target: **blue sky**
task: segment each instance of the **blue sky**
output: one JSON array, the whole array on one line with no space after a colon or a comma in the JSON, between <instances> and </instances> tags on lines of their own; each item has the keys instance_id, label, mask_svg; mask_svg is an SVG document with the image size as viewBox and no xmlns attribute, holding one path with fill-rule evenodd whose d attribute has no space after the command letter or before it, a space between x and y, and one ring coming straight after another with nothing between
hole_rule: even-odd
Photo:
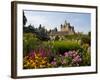
<instances>
[{"instance_id":1,"label":"blue sky","mask_svg":"<svg viewBox=\"0 0 100 80\"><path fill-rule=\"evenodd\" d=\"M91 14L89 13L78 13L64 12L55 12L47 11L49 12L45 11L33 11L25 10L24 12L27 19L27 21L26 26L30 24L33 25L35 26L33 27L38 27L40 23L41 24L42 24L43 27L44 25L47 30L52 29L54 29L56 26L59 31L60 29L60 25L63 24L64 24L65 20L69 23L72 25L70 26L74 26L75 31L78 32L88 33L91 29Z\"/></svg>"}]
</instances>

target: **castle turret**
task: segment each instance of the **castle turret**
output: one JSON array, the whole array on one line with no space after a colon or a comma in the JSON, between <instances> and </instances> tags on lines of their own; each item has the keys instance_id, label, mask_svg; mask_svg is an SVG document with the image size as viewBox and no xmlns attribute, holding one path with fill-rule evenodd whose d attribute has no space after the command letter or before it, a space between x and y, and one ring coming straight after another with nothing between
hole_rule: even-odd
<instances>
[{"instance_id":1,"label":"castle turret","mask_svg":"<svg viewBox=\"0 0 100 80\"><path fill-rule=\"evenodd\" d=\"M74 33L75 31L74 30L74 26L71 26L70 23L69 23L65 20L64 24L62 25L61 23L61 31L63 32Z\"/></svg>"},{"instance_id":2,"label":"castle turret","mask_svg":"<svg viewBox=\"0 0 100 80\"><path fill-rule=\"evenodd\" d=\"M67 22L66 19L64 24L67 25Z\"/></svg>"}]
</instances>

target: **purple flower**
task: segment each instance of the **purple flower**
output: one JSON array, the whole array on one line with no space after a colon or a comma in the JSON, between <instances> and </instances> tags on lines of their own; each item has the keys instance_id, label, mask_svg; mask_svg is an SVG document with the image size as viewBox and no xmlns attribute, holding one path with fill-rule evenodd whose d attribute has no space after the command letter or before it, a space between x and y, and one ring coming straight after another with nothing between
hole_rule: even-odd
<instances>
[{"instance_id":1,"label":"purple flower","mask_svg":"<svg viewBox=\"0 0 100 80\"><path fill-rule=\"evenodd\" d=\"M79 59L81 57L78 55L74 58Z\"/></svg>"},{"instance_id":2,"label":"purple flower","mask_svg":"<svg viewBox=\"0 0 100 80\"><path fill-rule=\"evenodd\" d=\"M52 65L56 65L57 62L56 61L52 61L51 63Z\"/></svg>"},{"instance_id":3,"label":"purple flower","mask_svg":"<svg viewBox=\"0 0 100 80\"><path fill-rule=\"evenodd\" d=\"M64 60L63 59L62 64L66 64L66 61Z\"/></svg>"},{"instance_id":4,"label":"purple flower","mask_svg":"<svg viewBox=\"0 0 100 80\"><path fill-rule=\"evenodd\" d=\"M65 51L64 56L68 57L70 55L68 54L70 53L66 52Z\"/></svg>"},{"instance_id":5,"label":"purple flower","mask_svg":"<svg viewBox=\"0 0 100 80\"><path fill-rule=\"evenodd\" d=\"M35 51L31 51L29 54L30 57L34 58L35 56Z\"/></svg>"},{"instance_id":6,"label":"purple flower","mask_svg":"<svg viewBox=\"0 0 100 80\"><path fill-rule=\"evenodd\" d=\"M73 62L77 63L75 62L81 62L82 60L80 56L78 54L75 58L74 56Z\"/></svg>"},{"instance_id":7,"label":"purple flower","mask_svg":"<svg viewBox=\"0 0 100 80\"><path fill-rule=\"evenodd\" d=\"M73 53L73 57L76 57L78 55L75 53Z\"/></svg>"},{"instance_id":8,"label":"purple flower","mask_svg":"<svg viewBox=\"0 0 100 80\"><path fill-rule=\"evenodd\" d=\"M42 48L39 49L39 52L43 58L44 57L46 56L46 50Z\"/></svg>"},{"instance_id":9,"label":"purple flower","mask_svg":"<svg viewBox=\"0 0 100 80\"><path fill-rule=\"evenodd\" d=\"M76 53L76 51L74 50L71 52Z\"/></svg>"},{"instance_id":10,"label":"purple flower","mask_svg":"<svg viewBox=\"0 0 100 80\"><path fill-rule=\"evenodd\" d=\"M70 51L68 52L70 57L72 57L73 53L73 51Z\"/></svg>"}]
</instances>

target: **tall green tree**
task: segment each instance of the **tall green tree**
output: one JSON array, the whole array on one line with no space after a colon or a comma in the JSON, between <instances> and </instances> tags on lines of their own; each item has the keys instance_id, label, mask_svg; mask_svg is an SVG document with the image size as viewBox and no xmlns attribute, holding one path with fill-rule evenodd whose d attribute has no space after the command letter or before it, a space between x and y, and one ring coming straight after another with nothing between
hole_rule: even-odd
<instances>
[{"instance_id":1,"label":"tall green tree","mask_svg":"<svg viewBox=\"0 0 100 80\"><path fill-rule=\"evenodd\" d=\"M23 24L25 27L27 20L27 19L24 13L24 10L23 13Z\"/></svg>"}]
</instances>

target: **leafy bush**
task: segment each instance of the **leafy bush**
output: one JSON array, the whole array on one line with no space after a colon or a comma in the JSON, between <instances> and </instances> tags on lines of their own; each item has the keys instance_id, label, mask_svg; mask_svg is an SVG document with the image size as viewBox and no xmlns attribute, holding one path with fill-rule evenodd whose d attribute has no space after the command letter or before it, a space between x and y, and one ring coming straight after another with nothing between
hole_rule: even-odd
<instances>
[{"instance_id":1,"label":"leafy bush","mask_svg":"<svg viewBox=\"0 0 100 80\"><path fill-rule=\"evenodd\" d=\"M55 37L55 40L59 40L60 39L58 35Z\"/></svg>"},{"instance_id":2,"label":"leafy bush","mask_svg":"<svg viewBox=\"0 0 100 80\"><path fill-rule=\"evenodd\" d=\"M82 36L81 40L82 42L82 44L87 44L91 45L91 37L87 35L83 35L85 36Z\"/></svg>"},{"instance_id":3,"label":"leafy bush","mask_svg":"<svg viewBox=\"0 0 100 80\"><path fill-rule=\"evenodd\" d=\"M90 66L91 64L91 54L88 50L89 46L88 44L83 44L82 47L83 48L82 55L81 55L83 60L82 61L81 65L84 66Z\"/></svg>"},{"instance_id":4,"label":"leafy bush","mask_svg":"<svg viewBox=\"0 0 100 80\"><path fill-rule=\"evenodd\" d=\"M90 66L91 64L91 54L86 52L85 51L82 55L82 58L83 60L81 65L84 66Z\"/></svg>"},{"instance_id":5,"label":"leafy bush","mask_svg":"<svg viewBox=\"0 0 100 80\"><path fill-rule=\"evenodd\" d=\"M71 39L77 40L81 38L83 36L80 34L75 34L71 35L65 35L65 38L69 40L73 40Z\"/></svg>"},{"instance_id":6,"label":"leafy bush","mask_svg":"<svg viewBox=\"0 0 100 80\"><path fill-rule=\"evenodd\" d=\"M37 38L35 34L29 33L24 33L23 38L23 50L24 56L28 54L26 53L28 53L32 50L37 48L37 47L40 43L39 39Z\"/></svg>"},{"instance_id":7,"label":"leafy bush","mask_svg":"<svg viewBox=\"0 0 100 80\"><path fill-rule=\"evenodd\" d=\"M77 42L67 41L55 41L53 44L53 49L57 51L56 52L60 53L61 54L62 54L67 51L72 50L76 50L81 49L81 47Z\"/></svg>"}]
</instances>

